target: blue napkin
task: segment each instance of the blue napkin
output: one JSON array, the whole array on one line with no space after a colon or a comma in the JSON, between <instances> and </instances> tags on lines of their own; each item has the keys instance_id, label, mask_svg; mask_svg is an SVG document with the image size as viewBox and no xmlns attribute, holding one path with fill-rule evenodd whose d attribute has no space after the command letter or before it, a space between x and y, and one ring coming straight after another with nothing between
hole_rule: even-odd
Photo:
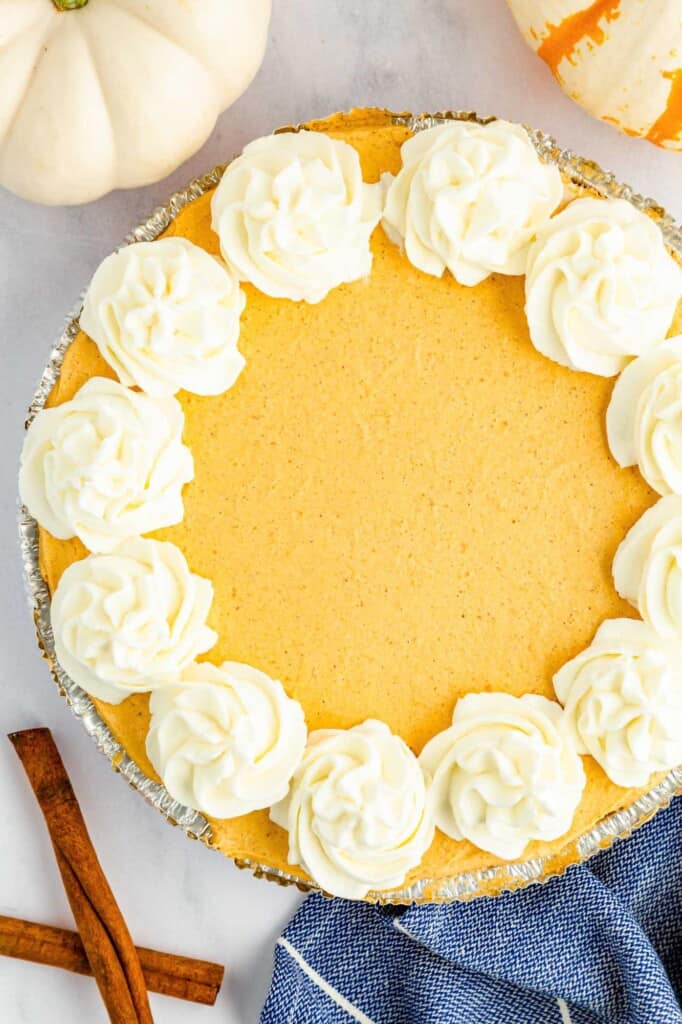
<instances>
[{"instance_id":1,"label":"blue napkin","mask_svg":"<svg viewBox=\"0 0 682 1024\"><path fill-rule=\"evenodd\" d=\"M682 1024L682 799L678 799L625 842L620 842L559 879L495 898L447 905L383 908L313 895L306 899L276 945L273 981L260 1024L451 1024Z\"/></svg>"}]
</instances>

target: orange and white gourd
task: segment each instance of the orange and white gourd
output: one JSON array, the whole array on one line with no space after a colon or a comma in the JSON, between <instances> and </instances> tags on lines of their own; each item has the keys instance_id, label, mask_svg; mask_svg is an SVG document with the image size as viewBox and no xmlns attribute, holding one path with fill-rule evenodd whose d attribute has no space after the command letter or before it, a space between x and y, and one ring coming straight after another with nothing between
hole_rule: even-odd
<instances>
[{"instance_id":1,"label":"orange and white gourd","mask_svg":"<svg viewBox=\"0 0 682 1024\"><path fill-rule=\"evenodd\" d=\"M550 68L568 95L591 113L629 134L646 138L657 145L672 149L682 149L682 3L671 0L516 0L509 0L512 11L526 40Z\"/></svg>"}]
</instances>

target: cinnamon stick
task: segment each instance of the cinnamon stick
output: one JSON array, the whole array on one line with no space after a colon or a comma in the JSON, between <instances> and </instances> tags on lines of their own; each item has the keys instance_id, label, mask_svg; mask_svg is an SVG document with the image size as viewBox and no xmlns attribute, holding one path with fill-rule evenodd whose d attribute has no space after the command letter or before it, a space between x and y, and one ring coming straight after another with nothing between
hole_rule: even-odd
<instances>
[{"instance_id":1,"label":"cinnamon stick","mask_svg":"<svg viewBox=\"0 0 682 1024\"><path fill-rule=\"evenodd\" d=\"M92 976L92 971L81 939L78 932L0 915L0 955L16 958L59 968L83 975ZM214 1005L223 980L224 969L221 965L197 959L136 947L148 991L206 1005Z\"/></svg>"},{"instance_id":2,"label":"cinnamon stick","mask_svg":"<svg viewBox=\"0 0 682 1024\"><path fill-rule=\"evenodd\" d=\"M153 1024L144 977L138 956L125 922L99 862L59 752L48 729L40 728L10 734L9 738L22 762L45 819L67 895L93 975L97 983L112 1024Z\"/></svg>"}]
</instances>

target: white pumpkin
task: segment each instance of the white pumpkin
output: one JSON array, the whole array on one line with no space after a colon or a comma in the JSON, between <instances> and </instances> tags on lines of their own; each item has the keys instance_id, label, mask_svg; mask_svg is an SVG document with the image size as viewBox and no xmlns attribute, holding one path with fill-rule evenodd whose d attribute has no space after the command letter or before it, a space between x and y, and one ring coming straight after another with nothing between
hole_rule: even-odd
<instances>
[{"instance_id":1,"label":"white pumpkin","mask_svg":"<svg viewBox=\"0 0 682 1024\"><path fill-rule=\"evenodd\" d=\"M67 204L90 201L115 188L137 187L161 179L197 150L211 133L218 115L243 92L259 68L264 53L271 6L270 0L0 0L0 184L22 196L42 203Z\"/></svg>"},{"instance_id":2,"label":"white pumpkin","mask_svg":"<svg viewBox=\"0 0 682 1024\"><path fill-rule=\"evenodd\" d=\"M630 134L647 138L658 145L673 149L682 149L682 0L508 0L527 43L543 58L567 93L590 112Z\"/></svg>"}]
</instances>

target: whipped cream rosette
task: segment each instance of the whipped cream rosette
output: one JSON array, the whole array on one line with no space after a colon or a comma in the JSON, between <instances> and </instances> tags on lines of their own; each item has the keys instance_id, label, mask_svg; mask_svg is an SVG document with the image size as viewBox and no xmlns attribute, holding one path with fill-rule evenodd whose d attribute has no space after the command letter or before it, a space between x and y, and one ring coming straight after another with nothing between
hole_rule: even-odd
<instances>
[{"instance_id":1,"label":"whipped cream rosette","mask_svg":"<svg viewBox=\"0 0 682 1024\"><path fill-rule=\"evenodd\" d=\"M401 146L402 168L396 176L384 175L386 194L382 225L391 239L404 248L408 259L421 271L440 277L447 268L460 284L474 286L492 273L523 274L529 245L537 232L560 202L564 191L558 168L543 163L522 126L503 121L494 121L488 124L452 123L422 130Z\"/></svg>"},{"instance_id":2,"label":"whipped cream rosette","mask_svg":"<svg viewBox=\"0 0 682 1024\"><path fill-rule=\"evenodd\" d=\"M669 495L660 499L652 508L648 509L630 530L616 552L613 565L614 584L618 593L636 607L643 618L659 636L682 643L682 496Z\"/></svg>"},{"instance_id":3,"label":"whipped cream rosette","mask_svg":"<svg viewBox=\"0 0 682 1024\"><path fill-rule=\"evenodd\" d=\"M636 465L649 485L660 494L682 494L682 337L678 336L667 340L649 353L631 362L622 373L615 384L607 413L607 433L610 449L618 464L623 467Z\"/></svg>"},{"instance_id":4,"label":"whipped cream rosette","mask_svg":"<svg viewBox=\"0 0 682 1024\"><path fill-rule=\"evenodd\" d=\"M270 806L286 795L290 779L303 753L306 741L306 728L301 704L287 696L280 682L247 665L227 662L219 667L206 662L190 665L176 682L170 683L152 692L150 699L151 722L146 743L149 758L171 796L185 805L217 818L226 819Z\"/></svg>"},{"instance_id":5,"label":"whipped cream rosette","mask_svg":"<svg viewBox=\"0 0 682 1024\"><path fill-rule=\"evenodd\" d=\"M561 668L554 678L554 686L557 697L565 707L566 718L578 750L592 755L612 781L623 787L644 786L654 772L670 769L682 762L682 649L678 641L668 642L661 638L645 623L631 618L604 621L597 631L591 645Z\"/></svg>"},{"instance_id":6,"label":"whipped cream rosette","mask_svg":"<svg viewBox=\"0 0 682 1024\"><path fill-rule=\"evenodd\" d=\"M182 440L184 417L181 406L174 398L155 399L131 390L112 380L98 377L89 379L69 402L39 412L28 429L23 446L19 483L22 501L43 527L60 540L77 536L91 552L109 552L124 540L180 522L183 516L182 488L193 476L193 458Z\"/></svg>"},{"instance_id":7,"label":"whipped cream rosette","mask_svg":"<svg viewBox=\"0 0 682 1024\"><path fill-rule=\"evenodd\" d=\"M367 276L371 267L370 236L381 215L381 186L364 183L357 151L348 144L318 132L302 131L269 136L255 140L228 166L212 198L213 228L219 237L222 256L240 279L248 282L272 297L318 303L336 286Z\"/></svg>"},{"instance_id":8,"label":"whipped cream rosette","mask_svg":"<svg viewBox=\"0 0 682 1024\"><path fill-rule=\"evenodd\" d=\"M665 246L660 229L652 219L622 199L579 198L542 226L528 256L526 271L526 315L533 344L544 355L569 368L609 377L620 372L631 357L645 354L666 337L682 293L682 271Z\"/></svg>"},{"instance_id":9,"label":"whipped cream rosette","mask_svg":"<svg viewBox=\"0 0 682 1024\"><path fill-rule=\"evenodd\" d=\"M417 760L405 743L382 722L368 720L347 730L320 730L311 732L303 758L293 777L288 796L271 809L271 819L289 831L289 862L301 865L322 888L330 894L352 899L361 899L371 890L401 886L408 871L418 864L433 838L434 827L426 779Z\"/></svg>"},{"instance_id":10,"label":"whipped cream rosette","mask_svg":"<svg viewBox=\"0 0 682 1024\"><path fill-rule=\"evenodd\" d=\"M184 238L171 237L149 242L141 242L128 245L105 259L96 272L88 289L80 317L81 327L96 343L102 355L125 385L136 386L156 398L172 395L181 389L201 395L219 395L234 385L246 362L236 347L245 297L234 275L213 256Z\"/></svg>"},{"instance_id":11,"label":"whipped cream rosette","mask_svg":"<svg viewBox=\"0 0 682 1024\"><path fill-rule=\"evenodd\" d=\"M562 710L559 705L541 696L526 694L520 698L502 693L468 694L456 703L451 727L431 738L420 755L420 763L432 779L436 826L453 839L465 839L501 858L510 860L520 857L531 839L553 840L568 832L583 791L585 778L581 761L564 726Z\"/></svg>"},{"instance_id":12,"label":"whipped cream rosette","mask_svg":"<svg viewBox=\"0 0 682 1024\"><path fill-rule=\"evenodd\" d=\"M52 598L51 620L57 657L67 674L89 694L109 703L116 704L131 694L147 691L174 676L216 643L217 636L206 624L214 589L209 581L191 572L181 551L174 544L138 538L124 543L109 554L93 554L73 563L64 571Z\"/></svg>"}]
</instances>

